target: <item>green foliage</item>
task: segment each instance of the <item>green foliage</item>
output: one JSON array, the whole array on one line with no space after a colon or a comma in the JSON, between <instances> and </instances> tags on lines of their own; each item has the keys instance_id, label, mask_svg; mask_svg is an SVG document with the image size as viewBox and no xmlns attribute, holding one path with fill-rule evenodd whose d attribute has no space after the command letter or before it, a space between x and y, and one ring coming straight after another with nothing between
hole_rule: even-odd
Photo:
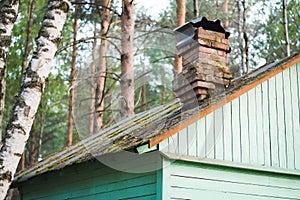
<instances>
[{"instance_id":1,"label":"green foliage","mask_svg":"<svg viewBox=\"0 0 300 200\"><path fill-rule=\"evenodd\" d=\"M277 1L268 2L264 2L264 11L268 14L265 20L257 20L256 22L258 27L257 40L255 40L253 44L254 48L259 50L258 55L262 58L269 62L285 57L286 53L285 44L285 40L283 23L282 6L282 1L277 0ZM286 2L288 3L287 7L288 25L290 42L291 52L292 54L299 51L300 23L300 19L299 15L300 5L298 0L291 0ZM259 1L257 4L259 5Z\"/></svg>"}]
</instances>

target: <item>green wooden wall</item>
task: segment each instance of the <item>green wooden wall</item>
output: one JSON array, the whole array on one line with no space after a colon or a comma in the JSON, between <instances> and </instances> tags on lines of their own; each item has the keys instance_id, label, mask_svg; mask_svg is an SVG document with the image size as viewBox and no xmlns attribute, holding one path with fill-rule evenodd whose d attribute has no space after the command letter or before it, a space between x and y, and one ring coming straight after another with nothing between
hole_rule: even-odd
<instances>
[{"instance_id":1,"label":"green wooden wall","mask_svg":"<svg viewBox=\"0 0 300 200\"><path fill-rule=\"evenodd\" d=\"M300 90L299 86L300 80L300 62L272 78L264 82L248 92L181 131L177 134L160 144L160 149L163 151L183 155L193 156L230 161L260 166L274 167L278 167L286 169L296 169L300 170L300 128L299 115Z\"/></svg>"},{"instance_id":2,"label":"green wooden wall","mask_svg":"<svg viewBox=\"0 0 300 200\"><path fill-rule=\"evenodd\" d=\"M196 163L177 161L164 168L163 175L163 199L166 200L174 199L181 200L206 200L210 199L217 200L281 200L293 200L300 199L300 177L273 173L260 172L251 170L240 169Z\"/></svg>"},{"instance_id":3,"label":"green wooden wall","mask_svg":"<svg viewBox=\"0 0 300 200\"><path fill-rule=\"evenodd\" d=\"M160 172L136 173L127 173L114 170L102 164L97 160L91 161L85 163L67 167L60 171L56 171L44 174L29 180L22 184L20 188L21 190L21 200L28 200L35 199L48 200L73 199L110 200L121 199L148 200L160 198L156 191L160 191L160 189L157 185L157 181L161 182Z\"/></svg>"}]
</instances>

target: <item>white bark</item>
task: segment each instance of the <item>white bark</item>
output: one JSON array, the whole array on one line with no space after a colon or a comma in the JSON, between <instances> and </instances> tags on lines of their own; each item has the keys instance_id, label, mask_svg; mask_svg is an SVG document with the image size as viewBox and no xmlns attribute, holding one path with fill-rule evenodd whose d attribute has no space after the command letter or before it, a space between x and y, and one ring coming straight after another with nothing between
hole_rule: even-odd
<instances>
[{"instance_id":1,"label":"white bark","mask_svg":"<svg viewBox=\"0 0 300 200\"><path fill-rule=\"evenodd\" d=\"M6 77L6 58L9 48L11 39L12 31L14 24L15 21L17 17L19 6L19 2L18 0L14 1L8 0L1 0L0 3L0 144L2 140L2 122L4 105L5 99Z\"/></svg>"},{"instance_id":2,"label":"white bark","mask_svg":"<svg viewBox=\"0 0 300 200\"><path fill-rule=\"evenodd\" d=\"M67 0L48 0L48 6L39 35L36 40L37 47L34 52L23 82L10 120L7 126L7 134L0 152L0 199L4 199L16 171L17 166L22 154L32 126L44 88L46 80L50 71L51 63L57 50L58 44L61 38L61 34L70 4Z\"/></svg>"}]
</instances>

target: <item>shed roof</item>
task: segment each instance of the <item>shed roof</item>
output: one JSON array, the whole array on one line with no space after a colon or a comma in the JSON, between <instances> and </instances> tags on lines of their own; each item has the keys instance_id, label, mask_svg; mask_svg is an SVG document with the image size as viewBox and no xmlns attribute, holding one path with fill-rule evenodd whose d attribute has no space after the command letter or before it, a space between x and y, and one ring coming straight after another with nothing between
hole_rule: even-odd
<instances>
[{"instance_id":1,"label":"shed roof","mask_svg":"<svg viewBox=\"0 0 300 200\"><path fill-rule=\"evenodd\" d=\"M100 156L109 153L115 153L125 149L131 149L140 145L148 143L151 148L191 124L238 97L279 73L300 61L300 53L299 53L275 62L263 66L255 70L244 76L234 80L228 88L221 94L215 98L203 102L200 106L190 110L182 111L183 104L177 99L167 104L156 107L152 109L123 119L111 126L85 139L70 147L66 148L61 151L47 157L33 166L16 174L14 181L21 182L46 172L62 169L66 166L87 161L94 158L94 156Z\"/></svg>"}]
</instances>

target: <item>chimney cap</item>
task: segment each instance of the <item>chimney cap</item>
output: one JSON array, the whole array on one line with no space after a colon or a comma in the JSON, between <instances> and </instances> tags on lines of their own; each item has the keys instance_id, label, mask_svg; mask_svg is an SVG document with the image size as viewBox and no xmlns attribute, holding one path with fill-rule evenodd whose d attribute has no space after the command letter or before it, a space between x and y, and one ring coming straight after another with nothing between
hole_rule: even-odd
<instances>
[{"instance_id":1,"label":"chimney cap","mask_svg":"<svg viewBox=\"0 0 300 200\"><path fill-rule=\"evenodd\" d=\"M224 33L227 40L230 35L230 33L224 29L221 25L221 23L218 19L214 21L207 20L207 18L205 17L203 17L196 19L186 23L183 25L174 29L175 35L178 41L184 40L183 35L185 35L185 37L193 37L195 33L194 31L196 27L197 28L201 27L206 30L209 30L217 32Z\"/></svg>"}]
</instances>

